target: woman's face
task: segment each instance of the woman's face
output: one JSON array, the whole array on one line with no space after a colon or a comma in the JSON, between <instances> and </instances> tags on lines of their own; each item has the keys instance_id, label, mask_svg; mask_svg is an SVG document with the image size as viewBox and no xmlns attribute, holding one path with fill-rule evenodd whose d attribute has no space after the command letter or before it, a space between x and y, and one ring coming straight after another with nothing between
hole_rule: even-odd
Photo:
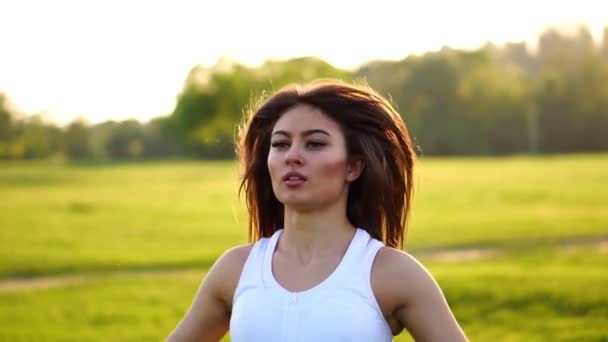
<instances>
[{"instance_id":1,"label":"woman's face","mask_svg":"<svg viewBox=\"0 0 608 342\"><path fill-rule=\"evenodd\" d=\"M339 124L330 118L317 108L307 105L301 104L293 107L284 113L275 124L271 136L271 145L268 157L267 163L270 174L274 193L278 200L285 205L301 210L311 210L329 205L339 200L346 200L348 183L355 179L361 171L349 165L345 139L344 135Z\"/></svg>"}]
</instances>

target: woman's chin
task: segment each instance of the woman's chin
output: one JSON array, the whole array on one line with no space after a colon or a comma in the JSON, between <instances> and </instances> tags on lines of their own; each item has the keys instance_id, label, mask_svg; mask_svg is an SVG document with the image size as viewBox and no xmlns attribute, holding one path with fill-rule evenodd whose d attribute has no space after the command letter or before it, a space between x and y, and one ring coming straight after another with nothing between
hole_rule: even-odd
<instances>
[{"instance_id":1,"label":"woman's chin","mask_svg":"<svg viewBox=\"0 0 608 342\"><path fill-rule=\"evenodd\" d=\"M316 202L305 199L295 198L291 198L281 201L285 207L286 210L289 210L301 212L305 212L309 211L314 210Z\"/></svg>"}]
</instances>

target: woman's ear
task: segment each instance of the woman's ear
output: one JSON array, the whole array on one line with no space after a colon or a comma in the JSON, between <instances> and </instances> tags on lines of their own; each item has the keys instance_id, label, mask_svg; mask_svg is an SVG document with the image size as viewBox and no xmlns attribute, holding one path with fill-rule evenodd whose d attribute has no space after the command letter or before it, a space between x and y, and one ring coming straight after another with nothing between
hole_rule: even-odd
<instances>
[{"instance_id":1,"label":"woman's ear","mask_svg":"<svg viewBox=\"0 0 608 342\"><path fill-rule=\"evenodd\" d=\"M360 157L355 157L350 159L347 166L347 173L346 178L347 182L352 182L356 180L361 174L363 171L365 167L364 159Z\"/></svg>"}]
</instances>

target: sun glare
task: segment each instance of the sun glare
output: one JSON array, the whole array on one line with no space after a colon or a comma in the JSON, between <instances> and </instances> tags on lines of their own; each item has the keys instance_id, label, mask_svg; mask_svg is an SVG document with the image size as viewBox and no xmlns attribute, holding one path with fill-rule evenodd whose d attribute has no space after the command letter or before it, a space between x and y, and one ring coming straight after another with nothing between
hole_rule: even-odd
<instances>
[{"instance_id":1,"label":"sun glare","mask_svg":"<svg viewBox=\"0 0 608 342\"><path fill-rule=\"evenodd\" d=\"M4 54L0 62L0 91L5 92L22 112L39 113L53 121L65 124L79 115L91 122L132 118L143 120L170 113L187 72L196 64L212 65L220 56L228 56L248 65L258 65L268 58L286 58L315 55L339 67L354 68L371 59L400 59L411 53L417 54L447 46L475 49L488 41L499 43L527 40L532 46L536 38L546 27L584 24L591 29L597 41L601 38L602 30L608 23L602 16L606 6L601 1L580 1L574 4L565 1L500 3L476 1L451 2L447 1L408 2L386 1L356 1L348 4L327 1L288 3L276 0L250 2L227 1L210 5L200 1L183 2L65 1L10 1L3 6L5 14L0 26Z\"/></svg>"}]
</instances>

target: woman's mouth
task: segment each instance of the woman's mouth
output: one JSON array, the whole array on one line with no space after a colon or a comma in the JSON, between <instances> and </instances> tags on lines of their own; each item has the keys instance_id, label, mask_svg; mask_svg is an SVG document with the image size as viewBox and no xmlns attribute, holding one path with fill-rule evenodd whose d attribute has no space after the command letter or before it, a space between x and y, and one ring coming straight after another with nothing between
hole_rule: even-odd
<instances>
[{"instance_id":1,"label":"woman's mouth","mask_svg":"<svg viewBox=\"0 0 608 342\"><path fill-rule=\"evenodd\" d=\"M300 186L306 182L306 177L296 172L291 172L287 173L282 179L288 187L296 187Z\"/></svg>"}]
</instances>

